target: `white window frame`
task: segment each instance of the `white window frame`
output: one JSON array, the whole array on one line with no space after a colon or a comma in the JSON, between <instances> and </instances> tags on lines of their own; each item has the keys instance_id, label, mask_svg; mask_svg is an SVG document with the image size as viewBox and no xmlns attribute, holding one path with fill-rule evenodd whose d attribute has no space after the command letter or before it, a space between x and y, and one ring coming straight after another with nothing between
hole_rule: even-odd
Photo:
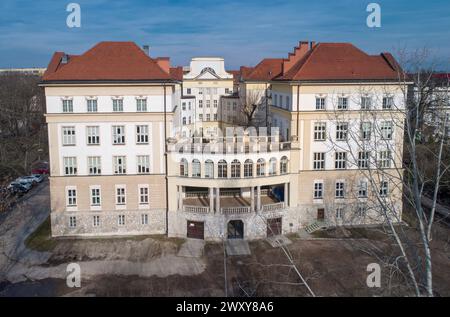
<instances>
[{"instance_id":1,"label":"white window frame","mask_svg":"<svg viewBox=\"0 0 450 317\"><path fill-rule=\"evenodd\" d=\"M139 112L148 112L147 98L136 98L136 111Z\"/></svg>"},{"instance_id":2,"label":"white window frame","mask_svg":"<svg viewBox=\"0 0 450 317\"><path fill-rule=\"evenodd\" d=\"M76 144L76 130L75 126L63 126L62 129L62 145L65 146L75 146Z\"/></svg>"},{"instance_id":3,"label":"white window frame","mask_svg":"<svg viewBox=\"0 0 450 317\"><path fill-rule=\"evenodd\" d=\"M326 153L324 152L316 152L314 153L313 154L313 170L325 170L325 161Z\"/></svg>"},{"instance_id":4,"label":"white window frame","mask_svg":"<svg viewBox=\"0 0 450 317\"><path fill-rule=\"evenodd\" d=\"M101 157L99 156L90 156L87 158L88 168L88 174L91 175L101 175Z\"/></svg>"},{"instance_id":5,"label":"white window frame","mask_svg":"<svg viewBox=\"0 0 450 317\"><path fill-rule=\"evenodd\" d=\"M338 199L345 199L345 181L341 180L337 180L335 183L335 198Z\"/></svg>"},{"instance_id":6,"label":"white window frame","mask_svg":"<svg viewBox=\"0 0 450 317\"><path fill-rule=\"evenodd\" d=\"M94 113L98 112L98 103L97 99L91 98L93 99L86 99L87 111L89 113Z\"/></svg>"},{"instance_id":7,"label":"white window frame","mask_svg":"<svg viewBox=\"0 0 450 317\"><path fill-rule=\"evenodd\" d=\"M62 112L65 113L73 113L73 100L71 99L62 99Z\"/></svg>"},{"instance_id":8,"label":"white window frame","mask_svg":"<svg viewBox=\"0 0 450 317\"><path fill-rule=\"evenodd\" d=\"M101 187L99 186L91 186L90 189L90 206L101 206Z\"/></svg>"},{"instance_id":9,"label":"white window frame","mask_svg":"<svg viewBox=\"0 0 450 317\"><path fill-rule=\"evenodd\" d=\"M315 109L318 110L325 110L326 108L326 97L316 97L316 104Z\"/></svg>"},{"instance_id":10,"label":"white window frame","mask_svg":"<svg viewBox=\"0 0 450 317\"><path fill-rule=\"evenodd\" d=\"M126 143L126 139L125 126L121 125L115 125L113 126L112 127L112 131L113 145L125 145Z\"/></svg>"},{"instance_id":11,"label":"white window frame","mask_svg":"<svg viewBox=\"0 0 450 317\"><path fill-rule=\"evenodd\" d=\"M76 216L69 216L69 228L73 229L77 227L77 220Z\"/></svg>"},{"instance_id":12,"label":"white window frame","mask_svg":"<svg viewBox=\"0 0 450 317\"><path fill-rule=\"evenodd\" d=\"M326 122L315 122L314 125L314 141L324 141L326 140L327 124Z\"/></svg>"},{"instance_id":13,"label":"white window frame","mask_svg":"<svg viewBox=\"0 0 450 317\"><path fill-rule=\"evenodd\" d=\"M93 218L93 227L100 227L101 224L100 217L99 215L94 215Z\"/></svg>"},{"instance_id":14,"label":"white window frame","mask_svg":"<svg viewBox=\"0 0 450 317\"><path fill-rule=\"evenodd\" d=\"M335 169L339 170L343 170L347 169L347 152L341 151L343 152L335 152Z\"/></svg>"},{"instance_id":15,"label":"white window frame","mask_svg":"<svg viewBox=\"0 0 450 317\"><path fill-rule=\"evenodd\" d=\"M337 109L340 110L348 110L349 108L349 99L348 97L340 96L342 97L338 97L338 102Z\"/></svg>"},{"instance_id":16,"label":"white window frame","mask_svg":"<svg viewBox=\"0 0 450 317\"><path fill-rule=\"evenodd\" d=\"M117 175L122 175L126 174L126 169L127 171L126 164L126 156L113 156L113 162L114 174Z\"/></svg>"},{"instance_id":17,"label":"white window frame","mask_svg":"<svg viewBox=\"0 0 450 317\"><path fill-rule=\"evenodd\" d=\"M86 135L87 141L86 139L87 145L100 145L100 127L98 126L87 126L86 129Z\"/></svg>"},{"instance_id":18,"label":"white window frame","mask_svg":"<svg viewBox=\"0 0 450 317\"><path fill-rule=\"evenodd\" d=\"M358 154L358 168L361 169L365 169L369 168L370 152L371 151L359 151Z\"/></svg>"},{"instance_id":19,"label":"white window frame","mask_svg":"<svg viewBox=\"0 0 450 317\"><path fill-rule=\"evenodd\" d=\"M379 168L391 168L392 164L392 151L390 150L383 150L378 153L378 164Z\"/></svg>"},{"instance_id":20,"label":"white window frame","mask_svg":"<svg viewBox=\"0 0 450 317\"><path fill-rule=\"evenodd\" d=\"M67 187L66 190L66 206L69 207L76 207L77 205L77 188L75 187Z\"/></svg>"},{"instance_id":21,"label":"white window frame","mask_svg":"<svg viewBox=\"0 0 450 317\"><path fill-rule=\"evenodd\" d=\"M322 181L315 181L314 184L313 194L313 198L316 200L322 200L324 197L324 182Z\"/></svg>"},{"instance_id":22,"label":"white window frame","mask_svg":"<svg viewBox=\"0 0 450 317\"><path fill-rule=\"evenodd\" d=\"M336 125L336 140L339 141L347 141L348 139L348 131L349 125L348 127L348 122L338 122Z\"/></svg>"},{"instance_id":23,"label":"white window frame","mask_svg":"<svg viewBox=\"0 0 450 317\"><path fill-rule=\"evenodd\" d=\"M136 144L149 144L149 126L147 125L137 125L136 128Z\"/></svg>"},{"instance_id":24,"label":"white window frame","mask_svg":"<svg viewBox=\"0 0 450 317\"><path fill-rule=\"evenodd\" d=\"M150 223L149 222L148 214L141 214L141 225L146 226Z\"/></svg>"},{"instance_id":25,"label":"white window frame","mask_svg":"<svg viewBox=\"0 0 450 317\"><path fill-rule=\"evenodd\" d=\"M116 206L126 206L127 202L126 191L127 193L126 186L122 185L116 185L115 188L115 202Z\"/></svg>"},{"instance_id":26,"label":"white window frame","mask_svg":"<svg viewBox=\"0 0 450 317\"><path fill-rule=\"evenodd\" d=\"M77 157L63 157L63 163L64 175L68 176L72 176L77 175Z\"/></svg>"},{"instance_id":27,"label":"white window frame","mask_svg":"<svg viewBox=\"0 0 450 317\"><path fill-rule=\"evenodd\" d=\"M138 155L136 158L136 163L137 173L140 174L150 174L150 156L148 155Z\"/></svg>"},{"instance_id":28,"label":"white window frame","mask_svg":"<svg viewBox=\"0 0 450 317\"><path fill-rule=\"evenodd\" d=\"M123 98L115 98L112 100L113 106L113 112L123 112L124 110L123 102Z\"/></svg>"},{"instance_id":29,"label":"white window frame","mask_svg":"<svg viewBox=\"0 0 450 317\"><path fill-rule=\"evenodd\" d=\"M384 140L392 140L393 138L393 122L391 121L383 121L382 123L381 121L380 128L381 138Z\"/></svg>"},{"instance_id":30,"label":"white window frame","mask_svg":"<svg viewBox=\"0 0 450 317\"><path fill-rule=\"evenodd\" d=\"M126 216L122 214L120 215L118 215L118 226L122 227L126 225Z\"/></svg>"},{"instance_id":31,"label":"white window frame","mask_svg":"<svg viewBox=\"0 0 450 317\"><path fill-rule=\"evenodd\" d=\"M149 186L147 185L140 185L139 184L138 189L139 205L144 206L148 206L149 204L150 197L149 190Z\"/></svg>"}]
</instances>

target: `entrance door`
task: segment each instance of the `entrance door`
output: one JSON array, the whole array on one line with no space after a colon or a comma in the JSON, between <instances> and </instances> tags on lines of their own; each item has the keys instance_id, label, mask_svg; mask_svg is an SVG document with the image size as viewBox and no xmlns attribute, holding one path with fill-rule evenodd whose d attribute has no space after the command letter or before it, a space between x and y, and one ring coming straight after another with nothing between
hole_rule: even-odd
<instances>
[{"instance_id":1,"label":"entrance door","mask_svg":"<svg viewBox=\"0 0 450 317\"><path fill-rule=\"evenodd\" d=\"M324 221L325 219L325 209L321 208L322 209L318 209L317 212L317 220L320 221Z\"/></svg>"},{"instance_id":2,"label":"entrance door","mask_svg":"<svg viewBox=\"0 0 450 317\"><path fill-rule=\"evenodd\" d=\"M204 238L204 222L200 222L188 221L187 224L187 238L198 239L203 240Z\"/></svg>"},{"instance_id":3,"label":"entrance door","mask_svg":"<svg viewBox=\"0 0 450 317\"><path fill-rule=\"evenodd\" d=\"M267 236L270 237L280 235L282 234L282 218L275 218L273 219L267 219Z\"/></svg>"},{"instance_id":4,"label":"entrance door","mask_svg":"<svg viewBox=\"0 0 450 317\"><path fill-rule=\"evenodd\" d=\"M227 227L228 235L228 239L243 239L244 237L244 223L240 220L233 220L229 222Z\"/></svg>"}]
</instances>

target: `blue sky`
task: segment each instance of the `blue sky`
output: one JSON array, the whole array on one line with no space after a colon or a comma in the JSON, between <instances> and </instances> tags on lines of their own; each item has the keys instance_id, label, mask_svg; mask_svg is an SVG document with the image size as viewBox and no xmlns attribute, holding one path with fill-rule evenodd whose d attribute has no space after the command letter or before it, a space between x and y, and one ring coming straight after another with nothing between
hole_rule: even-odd
<instances>
[{"instance_id":1,"label":"blue sky","mask_svg":"<svg viewBox=\"0 0 450 317\"><path fill-rule=\"evenodd\" d=\"M216 55L225 57L227 69L235 69L242 65L254 65L264 57L285 57L300 40L314 40L320 42L351 42L369 53L377 54L382 51L394 52L403 48L411 50L426 47L430 48L435 59L441 68L447 68L450 61L450 0L421 1L415 0L306 0L132 0L128 1L110 0L35 0L0 0L0 68L13 67L41 67L47 65L52 53L57 50L75 54L81 53L100 41L109 40L134 41L140 45L148 43L151 47L151 56L170 56L173 65L187 65L192 56ZM382 10L382 28L368 28L366 24L366 7L371 2L380 3ZM67 28L66 23L66 5L75 1L81 5L81 28Z\"/></svg>"}]
</instances>

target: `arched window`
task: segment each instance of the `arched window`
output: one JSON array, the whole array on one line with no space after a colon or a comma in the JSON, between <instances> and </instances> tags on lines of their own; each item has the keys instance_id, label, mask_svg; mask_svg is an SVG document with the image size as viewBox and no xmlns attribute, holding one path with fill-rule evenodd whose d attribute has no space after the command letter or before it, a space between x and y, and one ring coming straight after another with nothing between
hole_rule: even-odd
<instances>
[{"instance_id":1,"label":"arched window","mask_svg":"<svg viewBox=\"0 0 450 317\"><path fill-rule=\"evenodd\" d=\"M263 159L259 159L257 162L257 176L265 176L265 160Z\"/></svg>"},{"instance_id":2,"label":"arched window","mask_svg":"<svg viewBox=\"0 0 450 317\"><path fill-rule=\"evenodd\" d=\"M280 163L280 174L287 174L288 170L288 158L285 156L281 158Z\"/></svg>"},{"instance_id":3,"label":"arched window","mask_svg":"<svg viewBox=\"0 0 450 317\"><path fill-rule=\"evenodd\" d=\"M180 176L185 177L189 176L188 175L188 163L186 159L182 159L180 163Z\"/></svg>"},{"instance_id":4,"label":"arched window","mask_svg":"<svg viewBox=\"0 0 450 317\"><path fill-rule=\"evenodd\" d=\"M244 177L248 178L253 177L253 161L249 159L245 161L244 166Z\"/></svg>"},{"instance_id":5,"label":"arched window","mask_svg":"<svg viewBox=\"0 0 450 317\"><path fill-rule=\"evenodd\" d=\"M195 159L194 159L192 163L192 177L200 178L201 176L201 164L199 160Z\"/></svg>"},{"instance_id":6,"label":"arched window","mask_svg":"<svg viewBox=\"0 0 450 317\"><path fill-rule=\"evenodd\" d=\"M221 178L227 178L227 162L224 160L220 160L218 164L218 177Z\"/></svg>"},{"instance_id":7,"label":"arched window","mask_svg":"<svg viewBox=\"0 0 450 317\"><path fill-rule=\"evenodd\" d=\"M205 163L205 178L214 178L214 165L213 161L209 160L208 159Z\"/></svg>"},{"instance_id":8,"label":"arched window","mask_svg":"<svg viewBox=\"0 0 450 317\"><path fill-rule=\"evenodd\" d=\"M277 162L276 158L271 158L269 162L269 175L276 175L277 169Z\"/></svg>"},{"instance_id":9,"label":"arched window","mask_svg":"<svg viewBox=\"0 0 450 317\"><path fill-rule=\"evenodd\" d=\"M231 177L234 178L240 178L241 169L241 165L239 161L236 158L231 164Z\"/></svg>"}]
</instances>

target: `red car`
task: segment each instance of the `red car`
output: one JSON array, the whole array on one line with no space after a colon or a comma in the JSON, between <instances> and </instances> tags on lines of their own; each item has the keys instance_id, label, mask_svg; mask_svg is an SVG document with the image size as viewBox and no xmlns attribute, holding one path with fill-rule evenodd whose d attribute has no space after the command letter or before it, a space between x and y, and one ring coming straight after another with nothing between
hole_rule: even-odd
<instances>
[{"instance_id":1,"label":"red car","mask_svg":"<svg viewBox=\"0 0 450 317\"><path fill-rule=\"evenodd\" d=\"M49 175L50 173L49 166L48 162L42 161L40 162L34 163L32 167L31 174L42 174Z\"/></svg>"}]
</instances>

